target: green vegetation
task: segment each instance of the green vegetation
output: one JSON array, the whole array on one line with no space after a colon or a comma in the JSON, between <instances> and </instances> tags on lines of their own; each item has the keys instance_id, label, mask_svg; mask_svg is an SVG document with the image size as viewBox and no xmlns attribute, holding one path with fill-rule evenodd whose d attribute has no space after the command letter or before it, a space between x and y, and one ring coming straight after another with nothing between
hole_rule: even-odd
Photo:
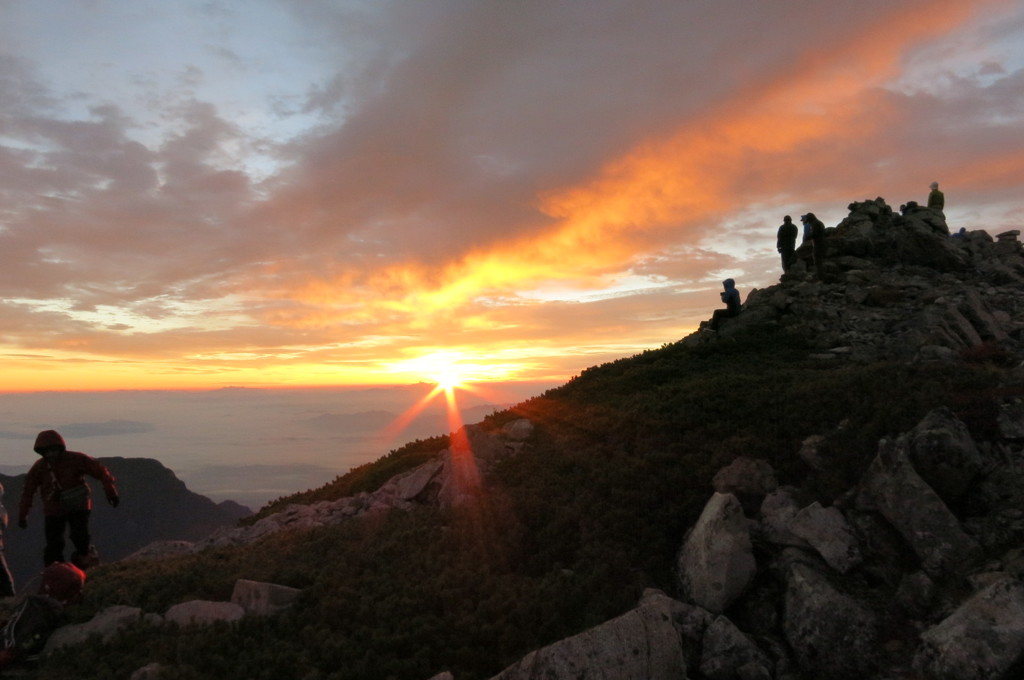
<instances>
[{"instance_id":1,"label":"green vegetation","mask_svg":"<svg viewBox=\"0 0 1024 680\"><path fill-rule=\"evenodd\" d=\"M38 678L127 678L133 670L153 661L175 666L180 679L264 678L422 680L448 669L460 680L490 677L529 651L630 610L646 586L673 592L673 560L684 536L710 495L712 475L739 455L767 459L785 483L802 483L826 502L850 486L873 457L879 438L909 430L931 408L948 405L976 432L988 432L994 422L993 395L1005 392L1003 367L988 361L927 365L859 365L813 360L799 340L775 332L754 331L734 341L690 348L678 343L588 370L565 385L483 421L486 428L529 417L537 427L528 449L497 466L481 506L452 512L427 509L272 536L252 545L154 562L124 562L95 569L90 575L86 601L69 612L77 621L113 604L129 604L157 613L188 599L227 599L237 578L269 581L304 589L299 606L280 616L206 628L142 627L107 643L83 645L43 661ZM276 503L308 502L375 488L393 474L418 464L448 444L445 438L405 446L318 489ZM813 433L827 437L821 453L835 464L827 474L813 474L795 456L802 440Z\"/></svg>"}]
</instances>

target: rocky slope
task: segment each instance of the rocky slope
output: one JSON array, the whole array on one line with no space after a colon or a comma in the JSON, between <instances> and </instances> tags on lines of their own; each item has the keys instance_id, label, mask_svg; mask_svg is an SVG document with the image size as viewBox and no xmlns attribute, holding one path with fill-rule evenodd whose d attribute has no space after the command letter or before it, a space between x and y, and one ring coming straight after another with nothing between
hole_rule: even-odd
<instances>
[{"instance_id":1,"label":"rocky slope","mask_svg":"<svg viewBox=\"0 0 1024 680\"><path fill-rule=\"evenodd\" d=\"M898 215L880 199L851 204L849 217L828 232L824 282L809 274L807 247L798 265L775 286L748 293L744 311L715 332L702 328L682 343L715 347L756 328L782 328L807 340L815 357L834 362L986 362L1010 368L989 430L973 433L947 408L936 408L912 429L876 443L873 461L864 474L824 502L802 487L781 485L768 462L740 455L716 475L699 520L680 538L674 587L646 592L634 610L562 641L534 651L495 676L493 680L631 678L654 680L796 680L818 678L897 680L1013 680L1024 677L1024 399L1024 256L1015 231L993 237L980 229L952 239L941 214L919 208ZM473 504L487 485L491 465L530 446L534 433L530 421L518 419L496 433L469 425L434 460L396 477L375 492L311 505L293 505L250 526L223 529L200 541L157 544L136 555L137 559L251 542L273 533L340 522L395 509ZM829 441L851 436L846 422L823 434L810 425L802 446L790 453L813 473L830 474ZM175 669L148 665L137 678L174 677Z\"/></svg>"}]
</instances>

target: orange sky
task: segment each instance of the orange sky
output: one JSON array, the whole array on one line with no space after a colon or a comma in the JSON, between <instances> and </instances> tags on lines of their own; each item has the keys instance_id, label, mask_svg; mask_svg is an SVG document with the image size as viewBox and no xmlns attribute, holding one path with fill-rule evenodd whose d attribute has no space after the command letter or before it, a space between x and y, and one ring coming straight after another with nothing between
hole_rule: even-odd
<instances>
[{"instance_id":1,"label":"orange sky","mask_svg":"<svg viewBox=\"0 0 1024 680\"><path fill-rule=\"evenodd\" d=\"M2 391L404 383L456 375L468 380L566 379L588 367L686 336L717 304L720 279L734 277L743 293L778 281L774 235L783 215L814 211L832 226L851 201L883 196L893 205L923 198L932 179L944 185L950 224L1001 232L1022 222L1024 49L1017 38L1024 19L1020 3L868 0L862 3L674 3L662 1L522 4L440 0L425 7L254 3L244 9L169 7L142 18L124 0L87 16L38 14L30 7L4 7L0 35L11 54L0 92L0 351L4 364Z\"/></svg>"}]
</instances>

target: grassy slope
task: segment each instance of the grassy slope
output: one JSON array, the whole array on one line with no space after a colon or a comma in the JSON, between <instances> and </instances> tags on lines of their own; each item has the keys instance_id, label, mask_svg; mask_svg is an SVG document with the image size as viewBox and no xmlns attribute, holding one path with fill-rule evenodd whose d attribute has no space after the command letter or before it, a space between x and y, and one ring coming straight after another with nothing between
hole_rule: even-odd
<instances>
[{"instance_id":1,"label":"grassy slope","mask_svg":"<svg viewBox=\"0 0 1024 680\"><path fill-rule=\"evenodd\" d=\"M538 429L529 449L498 468L486 503L480 508L452 513L429 510L272 537L250 546L151 563L112 564L91 573L87 601L71 614L82 619L111 604L132 604L155 613L186 599L227 599L236 578L272 581L305 589L295 611L275 618L194 630L139 629L109 644L86 645L44 662L38 677L121 678L150 661L179 665L178 678L388 678L422 680L449 669L460 679L489 677L530 650L591 626L631 608L645 586L673 590L672 564L677 548L711 492L710 477L739 454L768 459L784 483L798 483L826 502L853 482L872 457L880 437L908 430L931 408L947 404L978 434L992 428L1000 369L981 363L924 366L850 365L809 360L799 340L757 331L735 340L696 348L675 344L589 370L562 387L484 421L496 427L516 417L531 417ZM812 433L829 436L823 451L836 464L829 474L812 476L795 455L801 440ZM300 497L333 498L385 475L371 466ZM392 453L379 463L390 474L423 461L423 441Z\"/></svg>"}]
</instances>

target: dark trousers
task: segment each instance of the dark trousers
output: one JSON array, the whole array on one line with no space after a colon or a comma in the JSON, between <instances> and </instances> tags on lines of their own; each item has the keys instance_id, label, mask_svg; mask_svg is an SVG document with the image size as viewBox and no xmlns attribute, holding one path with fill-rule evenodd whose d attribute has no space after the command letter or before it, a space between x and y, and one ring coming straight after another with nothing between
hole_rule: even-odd
<instances>
[{"instance_id":1,"label":"dark trousers","mask_svg":"<svg viewBox=\"0 0 1024 680\"><path fill-rule=\"evenodd\" d=\"M77 553L84 556L88 553L91 540L89 529L90 510L45 517L45 529L46 545L44 551L44 565L64 561L65 537L65 532L70 527L69 537Z\"/></svg>"},{"instance_id":2,"label":"dark trousers","mask_svg":"<svg viewBox=\"0 0 1024 680\"><path fill-rule=\"evenodd\" d=\"M720 326L723 320L734 317L737 315L728 309L718 309L714 310L710 324L710 328L713 330L717 330Z\"/></svg>"},{"instance_id":3,"label":"dark trousers","mask_svg":"<svg viewBox=\"0 0 1024 680\"><path fill-rule=\"evenodd\" d=\"M0 533L0 597L9 597L15 594L13 579L9 570L4 551L3 552L2 533Z\"/></svg>"},{"instance_id":4,"label":"dark trousers","mask_svg":"<svg viewBox=\"0 0 1024 680\"><path fill-rule=\"evenodd\" d=\"M782 267L784 272L788 272L793 263L796 261L795 248L791 247L784 247L780 250Z\"/></svg>"}]
</instances>

